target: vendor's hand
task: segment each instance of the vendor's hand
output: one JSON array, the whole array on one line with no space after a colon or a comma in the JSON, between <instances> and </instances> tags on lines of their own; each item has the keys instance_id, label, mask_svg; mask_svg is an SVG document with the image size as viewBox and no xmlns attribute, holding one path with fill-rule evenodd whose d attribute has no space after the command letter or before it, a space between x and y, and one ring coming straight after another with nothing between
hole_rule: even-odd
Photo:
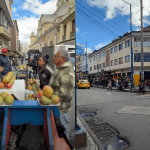
<instances>
[{"instance_id":1,"label":"vendor's hand","mask_svg":"<svg viewBox=\"0 0 150 150\"><path fill-rule=\"evenodd\" d=\"M0 72L2 72L4 68L2 67L0 67Z\"/></svg>"}]
</instances>

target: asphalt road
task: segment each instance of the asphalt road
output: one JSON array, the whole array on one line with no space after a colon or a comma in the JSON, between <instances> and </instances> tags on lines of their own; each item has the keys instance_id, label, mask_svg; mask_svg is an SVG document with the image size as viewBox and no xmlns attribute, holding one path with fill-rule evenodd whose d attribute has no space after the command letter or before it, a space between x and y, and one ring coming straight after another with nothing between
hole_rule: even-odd
<instances>
[{"instance_id":1,"label":"asphalt road","mask_svg":"<svg viewBox=\"0 0 150 150\"><path fill-rule=\"evenodd\" d=\"M77 89L77 106L78 110L82 109L87 110L92 110L96 112L96 117L100 122L102 124L107 123L113 127L118 132L120 137L121 137L130 143L128 148L126 149L129 150L149 150L150 148L150 141L149 143L150 135L150 114L148 110L146 110L146 108L150 108L150 96L148 96L144 97L135 93L126 92L110 91L106 89L96 88L92 87L89 89ZM126 109L126 113L118 113L118 111L126 107L127 106L135 106L133 110L131 111ZM135 111L139 114L134 114L133 111ZM139 106L144 108L138 108Z\"/></svg>"}]
</instances>

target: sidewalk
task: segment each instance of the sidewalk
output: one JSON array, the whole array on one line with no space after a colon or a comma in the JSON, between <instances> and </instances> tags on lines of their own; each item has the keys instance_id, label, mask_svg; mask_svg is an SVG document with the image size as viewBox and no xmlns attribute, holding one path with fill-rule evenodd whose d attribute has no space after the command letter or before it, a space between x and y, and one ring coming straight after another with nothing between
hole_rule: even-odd
<instances>
[{"instance_id":1,"label":"sidewalk","mask_svg":"<svg viewBox=\"0 0 150 150\"><path fill-rule=\"evenodd\" d=\"M134 87L136 88L132 90L128 89L125 89L121 92L134 92L138 93L139 87ZM106 87L102 88L104 87L100 85L96 86L98 85L93 85L93 87L98 88L108 89L106 88L108 87ZM117 87L112 87L112 90L117 90ZM148 88L146 88L146 92L150 92L150 89Z\"/></svg>"},{"instance_id":2,"label":"sidewalk","mask_svg":"<svg viewBox=\"0 0 150 150\"><path fill-rule=\"evenodd\" d=\"M77 123L78 125L83 127L84 128L87 135L87 146L78 148L75 149L77 150L104 150L103 146L102 144L93 132L88 126L84 120L77 111Z\"/></svg>"}]
</instances>

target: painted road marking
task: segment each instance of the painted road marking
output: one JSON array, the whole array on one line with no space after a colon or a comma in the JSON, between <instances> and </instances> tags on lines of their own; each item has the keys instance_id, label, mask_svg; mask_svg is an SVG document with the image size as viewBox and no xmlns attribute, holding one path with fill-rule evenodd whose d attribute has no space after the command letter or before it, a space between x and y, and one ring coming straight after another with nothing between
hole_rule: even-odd
<instances>
[{"instance_id":1,"label":"painted road marking","mask_svg":"<svg viewBox=\"0 0 150 150\"><path fill-rule=\"evenodd\" d=\"M127 114L125 113L132 114L139 114L146 115L150 115L150 107L146 107L132 106L127 106L123 108L116 113L124 113Z\"/></svg>"}]
</instances>

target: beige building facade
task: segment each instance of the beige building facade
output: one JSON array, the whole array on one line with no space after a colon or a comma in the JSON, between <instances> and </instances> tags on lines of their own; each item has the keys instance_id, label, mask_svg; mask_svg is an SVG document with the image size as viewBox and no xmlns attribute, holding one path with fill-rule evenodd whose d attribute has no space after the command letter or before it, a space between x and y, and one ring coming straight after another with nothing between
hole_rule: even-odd
<instances>
[{"instance_id":1,"label":"beige building facade","mask_svg":"<svg viewBox=\"0 0 150 150\"><path fill-rule=\"evenodd\" d=\"M11 34L10 27L14 26L13 25L12 14L12 8L13 0L0 0L0 7L1 5L0 12L0 50L1 48L5 48L9 49L10 45L10 43L9 43L11 40Z\"/></svg>"},{"instance_id":2,"label":"beige building facade","mask_svg":"<svg viewBox=\"0 0 150 150\"><path fill-rule=\"evenodd\" d=\"M53 13L55 14L45 14L41 15L40 20L39 18L38 24L37 35L33 35L35 34L32 32L30 38L30 49L38 49L41 51L42 51L42 47L58 45L75 45L75 0L58 0L57 5L57 10ZM72 35L71 33L72 31Z\"/></svg>"},{"instance_id":3,"label":"beige building facade","mask_svg":"<svg viewBox=\"0 0 150 150\"><path fill-rule=\"evenodd\" d=\"M11 32L11 36L10 47L12 51L18 51L19 49L19 31L18 27L17 20L13 20L14 26L10 28Z\"/></svg>"},{"instance_id":4,"label":"beige building facade","mask_svg":"<svg viewBox=\"0 0 150 150\"><path fill-rule=\"evenodd\" d=\"M92 75L106 74L110 74L117 77L128 76L130 77L131 73L131 56L130 37L130 33L126 33L120 38L114 40L109 44L99 50L95 50L89 57L89 62L88 66L89 74ZM141 43L140 38L141 34L140 31L136 31L132 32L132 39L133 59L133 66L134 70L133 74L134 78L134 82L135 86L138 86L139 81L140 77L141 63ZM144 39L143 41L144 61L144 70L148 72L149 72L149 75L147 75L147 78L150 77L150 34L149 31L144 30L143 35Z\"/></svg>"}]
</instances>

